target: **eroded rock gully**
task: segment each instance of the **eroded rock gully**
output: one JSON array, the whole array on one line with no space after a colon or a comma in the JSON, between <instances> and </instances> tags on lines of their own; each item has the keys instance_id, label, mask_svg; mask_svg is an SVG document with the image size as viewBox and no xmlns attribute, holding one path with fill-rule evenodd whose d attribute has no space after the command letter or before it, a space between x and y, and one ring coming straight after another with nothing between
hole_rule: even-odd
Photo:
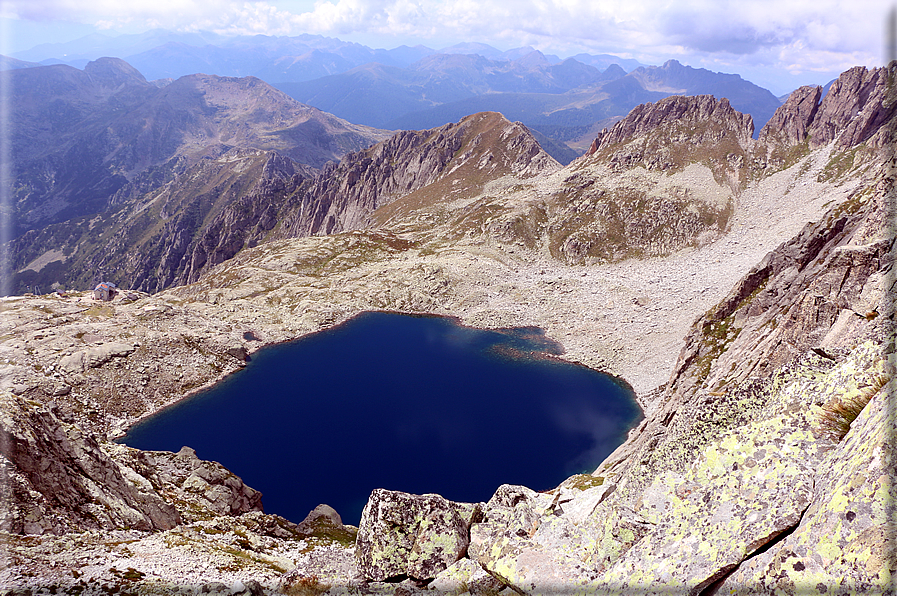
<instances>
[{"instance_id":1,"label":"eroded rock gully","mask_svg":"<svg viewBox=\"0 0 897 596\"><path fill-rule=\"evenodd\" d=\"M667 153L663 164L643 150L669 122L638 112L633 130L562 171L484 183L481 194L441 206L431 195L395 200L380 229L269 243L239 253L190 286L151 296L135 293L101 304L81 295L7 298L2 301L3 499L3 586L9 590L66 592L366 594L768 594L893 593L895 472L893 458L897 419L889 403L894 387L894 186L892 68L848 71L833 94L813 109L815 91L800 89L773 119L781 129L749 141L747 121L704 98L675 101L686 122L690 104L715 124L690 131L733 148L706 166L695 154ZM544 494L519 486L502 485L487 503L453 503L438 496L376 491L359 528L344 525L336 512L321 506L299 525L259 511L259 495L215 463L199 461L192 452L144 453L106 441L134 420L242 366L243 356L264 345L327 327L361 310L376 308L458 314L465 323L497 326L538 324L567 347L566 357L610 370L634 382L647 417L594 474L576 475ZM733 197L732 214L715 241L647 259L564 266L539 239L565 181L582 190L615 175L690 189L706 204ZM475 216L484 219L447 243L432 236ZM815 126L832 136L825 144L809 143ZM525 212L531 215L517 228L508 224Z\"/></svg>"}]
</instances>

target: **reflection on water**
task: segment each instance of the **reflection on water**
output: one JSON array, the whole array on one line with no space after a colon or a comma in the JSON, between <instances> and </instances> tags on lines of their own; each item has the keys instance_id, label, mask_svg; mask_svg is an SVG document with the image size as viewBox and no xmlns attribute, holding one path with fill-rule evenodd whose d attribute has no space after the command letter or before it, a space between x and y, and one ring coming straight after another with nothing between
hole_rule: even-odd
<instances>
[{"instance_id":1,"label":"reflection on water","mask_svg":"<svg viewBox=\"0 0 897 596\"><path fill-rule=\"evenodd\" d=\"M539 490L552 488L572 473L590 471L620 443L641 414L629 391L610 377L583 367L550 358L563 350L536 328L490 331L460 327L452 319L367 312L333 329L258 352L246 368L208 391L164 411L132 428L121 442L141 449L178 451L184 444L194 448L200 458L218 461L262 493L265 510L298 522L320 502L333 506L348 523L357 524L363 506L374 487L416 493L437 493L457 501L486 501L502 483L521 484Z\"/></svg>"}]
</instances>

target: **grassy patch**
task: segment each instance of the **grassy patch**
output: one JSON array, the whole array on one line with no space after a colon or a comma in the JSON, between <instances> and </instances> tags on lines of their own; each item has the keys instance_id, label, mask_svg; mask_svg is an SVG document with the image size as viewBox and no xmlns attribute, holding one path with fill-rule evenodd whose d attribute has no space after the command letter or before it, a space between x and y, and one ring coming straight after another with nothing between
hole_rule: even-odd
<instances>
[{"instance_id":1,"label":"grassy patch","mask_svg":"<svg viewBox=\"0 0 897 596\"><path fill-rule=\"evenodd\" d=\"M826 165L817 177L817 182L828 182L836 180L840 178L854 166L857 151L859 146L847 150L833 154Z\"/></svg>"},{"instance_id":2,"label":"grassy patch","mask_svg":"<svg viewBox=\"0 0 897 596\"><path fill-rule=\"evenodd\" d=\"M858 393L834 399L824 405L820 417L820 426L824 433L838 441L842 440L849 431L853 422L874 396L887 386L891 379L884 374L874 378L871 384L860 389Z\"/></svg>"},{"instance_id":3,"label":"grassy patch","mask_svg":"<svg viewBox=\"0 0 897 596\"><path fill-rule=\"evenodd\" d=\"M724 319L705 323L701 340L700 357L695 364L697 368L697 376L702 379L706 379L710 372L712 365L717 359L737 337L741 330L733 326L734 318L734 313Z\"/></svg>"},{"instance_id":4,"label":"grassy patch","mask_svg":"<svg viewBox=\"0 0 897 596\"><path fill-rule=\"evenodd\" d=\"M595 487L603 485L605 478L601 476L595 476L588 474L577 474L569 478L562 483L560 487L570 488L570 489L583 491Z\"/></svg>"}]
</instances>

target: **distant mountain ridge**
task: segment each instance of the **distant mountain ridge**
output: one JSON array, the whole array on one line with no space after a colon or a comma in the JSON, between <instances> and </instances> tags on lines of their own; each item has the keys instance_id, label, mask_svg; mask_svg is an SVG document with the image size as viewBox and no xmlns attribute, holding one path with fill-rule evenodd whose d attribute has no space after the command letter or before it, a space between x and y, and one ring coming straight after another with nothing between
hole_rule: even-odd
<instances>
[{"instance_id":1,"label":"distant mountain ridge","mask_svg":"<svg viewBox=\"0 0 897 596\"><path fill-rule=\"evenodd\" d=\"M201 72L223 76L256 76L270 83L310 80L328 74L336 74L370 62L404 68L432 54L476 54L494 61L513 61L535 50L528 46L502 51L483 43L458 44L439 50L420 45L412 47L403 45L392 49L374 49L360 44L317 35L306 34L288 37L259 35L230 37L206 31L180 33L157 29L138 34L111 36L94 34L65 43L41 44L31 49L14 53L11 57L28 62L48 64L64 63L81 68L89 62L105 56L121 57L139 70L150 80L178 77ZM576 60L603 69L615 62L630 71L642 65L637 60L619 58L606 54L597 55L579 54ZM546 58L552 63L561 63L560 57L550 55Z\"/></svg>"},{"instance_id":2,"label":"distant mountain ridge","mask_svg":"<svg viewBox=\"0 0 897 596\"><path fill-rule=\"evenodd\" d=\"M138 71L121 59L105 58L89 63L82 71L63 65L18 69L7 74L16 93L12 111L11 170L15 208L13 234L105 210L115 195L129 192L128 187L158 184L171 169L171 160L184 159L188 163L222 154L234 147L274 150L311 169L389 136L386 132L354 125L297 102L259 79L191 75L160 88L148 83Z\"/></svg>"},{"instance_id":3,"label":"distant mountain ridge","mask_svg":"<svg viewBox=\"0 0 897 596\"><path fill-rule=\"evenodd\" d=\"M379 49L316 35L226 37L205 31L183 34L158 29L138 35L111 37L94 35L63 44L45 44L14 55L14 59L68 64L80 67L101 56L119 56L150 80L161 82L196 73L238 77L255 76L278 87L297 100L358 124L397 130L435 128L481 111L498 111L536 131L546 149L564 164L586 149L597 132L626 115L634 106L674 94L697 95L708 94L728 99L737 110L751 114L759 130L781 103L771 93L735 75L692 68L673 60L657 67L609 54L591 55L584 53L565 59L526 46L503 51L482 43L463 43L438 50L422 46Z\"/></svg>"}]
</instances>

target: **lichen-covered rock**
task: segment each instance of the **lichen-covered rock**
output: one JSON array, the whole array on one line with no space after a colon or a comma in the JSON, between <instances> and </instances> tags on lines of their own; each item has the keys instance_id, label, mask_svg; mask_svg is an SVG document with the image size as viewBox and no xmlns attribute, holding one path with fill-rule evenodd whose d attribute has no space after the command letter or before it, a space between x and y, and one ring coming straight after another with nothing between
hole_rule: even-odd
<instances>
[{"instance_id":1,"label":"lichen-covered rock","mask_svg":"<svg viewBox=\"0 0 897 596\"><path fill-rule=\"evenodd\" d=\"M482 567L472 560L467 558L462 558L444 571L437 575L428 587L440 594L444 594L448 596L459 596L466 593L472 596L491 594L496 594L505 586L501 582L486 572Z\"/></svg>"},{"instance_id":2,"label":"lichen-covered rock","mask_svg":"<svg viewBox=\"0 0 897 596\"><path fill-rule=\"evenodd\" d=\"M601 594L665 594L675 591L695 595L739 567L727 584L754 594L758 583L773 592L782 574L770 568L786 546L775 547L754 559L749 558L796 528L807 527L801 540L789 535L785 543L812 561L793 560L799 572L815 565L817 575L794 576L801 589L785 593L801 593L810 577L825 587L836 585L845 574L854 576L844 587L874 588L891 579L887 548L873 537L888 534L888 504L895 471L883 463L893 422L880 417L859 417L842 445L828 428L824 411L830 401L877 391L883 396L881 379L891 377L893 367L880 358L879 344L870 341L834 361L813 355L785 369L762 389L767 395L767 405L746 425L728 432L711 444L688 471L665 471L641 496L636 511L655 526L603 574ZM825 576L820 567L842 565ZM806 515L817 522L806 524Z\"/></svg>"},{"instance_id":3,"label":"lichen-covered rock","mask_svg":"<svg viewBox=\"0 0 897 596\"><path fill-rule=\"evenodd\" d=\"M867 343L841 368L845 376L855 376L862 371L871 370L880 376L881 381L843 386L844 392L872 394L869 402L850 425L850 430L836 448L829 452L817 468L812 502L794 531L771 549L745 562L723 582L717 594L782 594L787 595L860 593L877 594L893 593L897 558L897 544L893 541L897 535L897 474L894 467L895 439L897 435L897 416L893 407L895 381L885 370L877 347Z\"/></svg>"},{"instance_id":4,"label":"lichen-covered rock","mask_svg":"<svg viewBox=\"0 0 897 596\"><path fill-rule=\"evenodd\" d=\"M415 495L382 489L374 489L362 513L357 540L357 565L362 574L370 580L379 581L404 575L420 580L433 578L467 553L469 540L468 527L455 504L438 495Z\"/></svg>"},{"instance_id":5,"label":"lichen-covered rock","mask_svg":"<svg viewBox=\"0 0 897 596\"><path fill-rule=\"evenodd\" d=\"M557 490L550 494L537 493L521 486L502 485L484 508L483 520L472 527L469 553L482 567L518 592L526 594L555 593L587 593L600 580L602 567L596 559L603 556L596 548L605 541L606 526L602 523L617 517L599 507L600 497L608 491L606 486L594 486L582 491Z\"/></svg>"}]
</instances>

